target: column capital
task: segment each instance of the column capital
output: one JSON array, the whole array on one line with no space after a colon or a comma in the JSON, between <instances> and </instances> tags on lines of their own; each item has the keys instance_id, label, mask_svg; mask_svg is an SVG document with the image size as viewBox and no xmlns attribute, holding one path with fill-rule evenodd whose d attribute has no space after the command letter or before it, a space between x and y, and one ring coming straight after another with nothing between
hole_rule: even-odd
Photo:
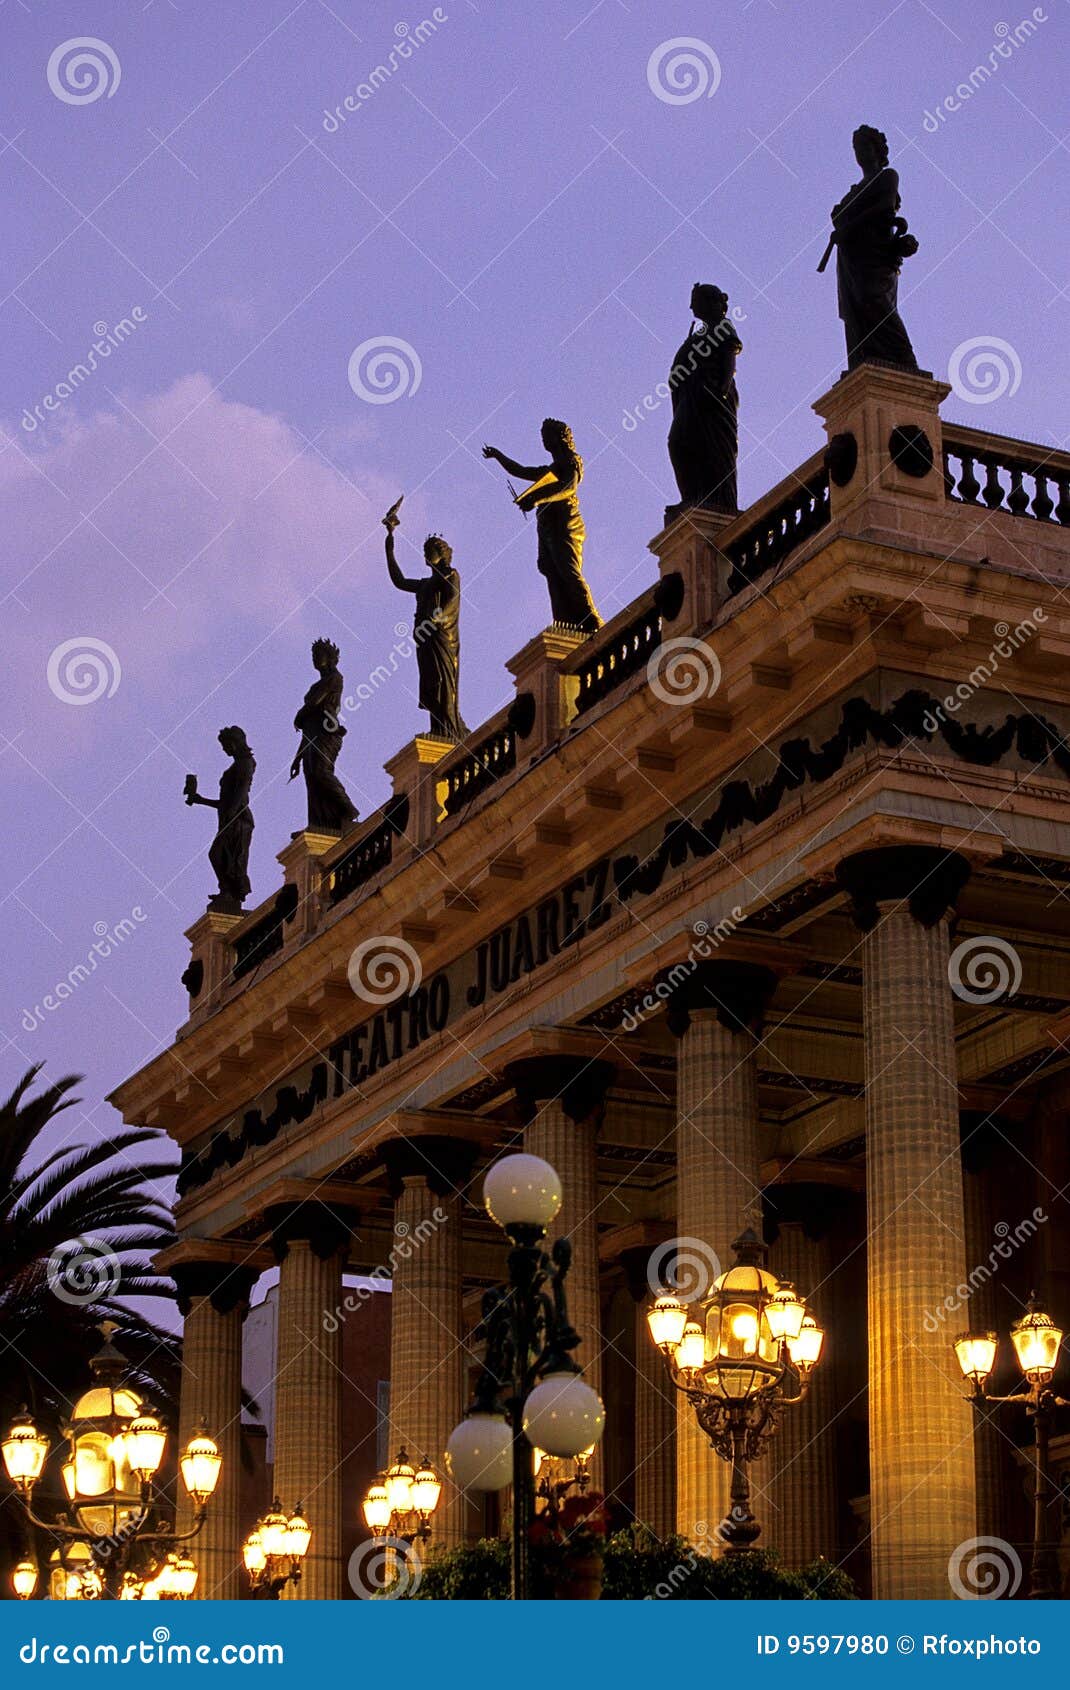
<instances>
[{"instance_id":1,"label":"column capital","mask_svg":"<svg viewBox=\"0 0 1070 1690\"><path fill-rule=\"evenodd\" d=\"M357 1208L313 1199L296 1202L272 1204L266 1208L264 1218L271 1232L271 1246L277 1263L284 1260L292 1243L305 1241L315 1256L324 1261L340 1253L352 1239L359 1214Z\"/></svg>"},{"instance_id":2,"label":"column capital","mask_svg":"<svg viewBox=\"0 0 1070 1690\"><path fill-rule=\"evenodd\" d=\"M576 1125L596 1117L600 1125L608 1091L615 1077L616 1066L608 1060L558 1052L518 1059L507 1064L504 1077L516 1093L518 1112L524 1125L528 1124L536 1115L539 1105L551 1100L558 1100L569 1119Z\"/></svg>"},{"instance_id":3,"label":"column capital","mask_svg":"<svg viewBox=\"0 0 1070 1690\"><path fill-rule=\"evenodd\" d=\"M838 883L848 893L852 917L861 931L868 932L877 924L881 902L906 903L915 919L924 927L932 927L953 908L972 870L969 861L958 852L922 845L898 845L863 850L843 860L836 869Z\"/></svg>"},{"instance_id":4,"label":"column capital","mask_svg":"<svg viewBox=\"0 0 1070 1690\"><path fill-rule=\"evenodd\" d=\"M260 1248L211 1240L181 1240L153 1257L153 1267L157 1273L171 1277L178 1287L176 1301L183 1318L187 1316L195 1299L207 1298L216 1313L224 1315L247 1303L253 1287L260 1276L273 1263L270 1253Z\"/></svg>"},{"instance_id":5,"label":"column capital","mask_svg":"<svg viewBox=\"0 0 1070 1690\"><path fill-rule=\"evenodd\" d=\"M721 959L699 963L685 979L673 985L666 1018L670 1031L679 1038L688 1030L693 1015L700 1012L713 1012L721 1026L733 1032L758 1032L777 983L777 973L764 965L739 959Z\"/></svg>"},{"instance_id":6,"label":"column capital","mask_svg":"<svg viewBox=\"0 0 1070 1690\"><path fill-rule=\"evenodd\" d=\"M423 1178L435 1197L446 1198L457 1195L469 1182L479 1153L479 1144L449 1135L424 1134L419 1136L394 1138L383 1144L382 1153L391 1195L396 1201L406 1179Z\"/></svg>"}]
</instances>

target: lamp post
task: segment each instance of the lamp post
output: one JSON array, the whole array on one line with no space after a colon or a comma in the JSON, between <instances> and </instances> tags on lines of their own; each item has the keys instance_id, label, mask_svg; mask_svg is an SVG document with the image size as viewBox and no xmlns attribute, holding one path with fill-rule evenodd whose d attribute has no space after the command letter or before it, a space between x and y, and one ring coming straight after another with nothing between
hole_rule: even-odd
<instances>
[{"instance_id":1,"label":"lamp post","mask_svg":"<svg viewBox=\"0 0 1070 1690\"><path fill-rule=\"evenodd\" d=\"M599 1395L582 1379L580 1368L571 1356L581 1340L568 1319L564 1285L572 1258L570 1241L559 1237L548 1256L541 1245L563 1199L557 1172L541 1158L519 1153L500 1159L487 1171L483 1191L485 1208L509 1238L508 1282L485 1293L476 1339L484 1341L484 1359L469 1412L450 1435L446 1452L447 1470L461 1489L492 1492L512 1483L511 1598L524 1601L530 1594L530 1531L535 1512L534 1446L553 1456L574 1459L599 1443L606 1415Z\"/></svg>"},{"instance_id":2,"label":"lamp post","mask_svg":"<svg viewBox=\"0 0 1070 1690\"><path fill-rule=\"evenodd\" d=\"M718 1532L730 1552L751 1550L762 1529L750 1508L749 1464L757 1459L775 1431L782 1407L803 1400L823 1346L824 1333L790 1282L782 1282L766 1268L767 1248L750 1228L733 1243L737 1261L716 1280L711 1293L696 1303L686 1304L669 1292L658 1297L646 1315L651 1336L667 1361L672 1382L692 1403L698 1422L718 1456L732 1467L730 1509Z\"/></svg>"},{"instance_id":3,"label":"lamp post","mask_svg":"<svg viewBox=\"0 0 1070 1690\"><path fill-rule=\"evenodd\" d=\"M41 1478L50 1445L25 1409L16 1418L0 1446L6 1471L18 1494L29 1524L47 1531L67 1552L56 1554L50 1576L50 1595L80 1596L118 1598L133 1557L166 1563L173 1550L195 1538L203 1527L207 1505L218 1481L222 1461L216 1444L203 1427L189 1442L179 1462L183 1483L195 1507L192 1529L179 1533L169 1521L169 1506L155 1484L168 1438L165 1425L124 1381L128 1363L111 1341L114 1323L103 1323L104 1346L91 1360L92 1384L75 1405L69 1425L64 1429L69 1448L61 1473L73 1517L44 1521L34 1511L34 1491ZM184 1569L196 1569L187 1557L180 1557ZM183 1569L182 1582L188 1584L189 1572Z\"/></svg>"},{"instance_id":4,"label":"lamp post","mask_svg":"<svg viewBox=\"0 0 1070 1690\"><path fill-rule=\"evenodd\" d=\"M362 1504L365 1522L375 1537L392 1537L409 1543L426 1542L431 1536L431 1521L440 1501L442 1482L425 1457L415 1470L403 1445L390 1468L369 1487Z\"/></svg>"},{"instance_id":5,"label":"lamp post","mask_svg":"<svg viewBox=\"0 0 1070 1690\"><path fill-rule=\"evenodd\" d=\"M1051 1384L1059 1360L1063 1332L1031 1295L1025 1313L1011 1325L1010 1338L1028 1389L1006 1395L995 1395L988 1390L999 1341L997 1332L964 1333L954 1340L955 1353L975 1405L1011 1403L1023 1404L1034 1425L1034 1528L1029 1595L1031 1599L1056 1599L1059 1594L1059 1567L1057 1550L1051 1534L1050 1513L1053 1496L1049 1451L1050 1437L1056 1409L1070 1404L1052 1391Z\"/></svg>"},{"instance_id":6,"label":"lamp post","mask_svg":"<svg viewBox=\"0 0 1070 1690\"><path fill-rule=\"evenodd\" d=\"M242 1546L243 1560L254 1596L263 1599L278 1599L288 1583L299 1584L302 1572L302 1563L308 1551L312 1532L299 1503L288 1517L276 1496L270 1511L259 1519Z\"/></svg>"}]
</instances>

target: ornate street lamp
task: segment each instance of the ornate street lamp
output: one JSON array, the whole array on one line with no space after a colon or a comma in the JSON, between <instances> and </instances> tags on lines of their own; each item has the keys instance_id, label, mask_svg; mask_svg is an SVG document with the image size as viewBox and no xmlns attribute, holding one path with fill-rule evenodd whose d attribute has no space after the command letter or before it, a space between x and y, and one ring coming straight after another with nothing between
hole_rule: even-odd
<instances>
[{"instance_id":1,"label":"ornate street lamp","mask_svg":"<svg viewBox=\"0 0 1070 1690\"><path fill-rule=\"evenodd\" d=\"M67 1553L53 1556L49 1593L56 1598L63 1583L62 1600L76 1595L118 1597L136 1545L139 1556L158 1559L197 1536L203 1525L207 1506L218 1479L221 1463L218 1448L204 1429L191 1439L179 1463L183 1480L196 1510L192 1529L179 1533L165 1516L169 1508L156 1485L168 1431L135 1391L122 1382L129 1368L126 1360L110 1340L115 1323L102 1324L105 1343L90 1363L93 1383L77 1402L65 1432L69 1450L61 1472L73 1519L42 1520L34 1513L33 1498L45 1464L50 1443L23 1410L0 1445L6 1471L21 1500L28 1521L68 1546Z\"/></svg>"},{"instance_id":2,"label":"ornate street lamp","mask_svg":"<svg viewBox=\"0 0 1070 1690\"><path fill-rule=\"evenodd\" d=\"M563 1199L558 1173L541 1158L519 1153L503 1158L488 1169L483 1188L485 1208L509 1237L508 1283L485 1293L476 1339L484 1342L484 1360L468 1415L452 1432L446 1450L447 1471L461 1489L493 1492L512 1482L512 1600L528 1599L530 1591L530 1529L534 1519L534 1446L553 1456L574 1459L597 1444L604 1429L605 1411L599 1395L587 1384L571 1354L581 1341L568 1319L564 1287L571 1260L571 1243L559 1237L548 1256L541 1245Z\"/></svg>"},{"instance_id":3,"label":"ornate street lamp","mask_svg":"<svg viewBox=\"0 0 1070 1690\"><path fill-rule=\"evenodd\" d=\"M27 1600L35 1594L39 1576L36 1562L28 1558L24 1558L14 1568L11 1577L12 1590L19 1600Z\"/></svg>"},{"instance_id":4,"label":"ornate street lamp","mask_svg":"<svg viewBox=\"0 0 1070 1690\"><path fill-rule=\"evenodd\" d=\"M1051 1527L1053 1488L1050 1466L1050 1437L1056 1409L1070 1404L1052 1391L1051 1383L1058 1364L1064 1333L1030 1295L1026 1312L1013 1323L1010 1330L1011 1341L1028 1390L998 1396L988 1389L999 1342L997 1332L964 1333L954 1340L955 1354L975 1405L1022 1403L1034 1423L1034 1530L1029 1595L1031 1599L1057 1599L1061 1591L1058 1554Z\"/></svg>"},{"instance_id":5,"label":"ornate street lamp","mask_svg":"<svg viewBox=\"0 0 1070 1690\"><path fill-rule=\"evenodd\" d=\"M823 1346L824 1333L790 1282L780 1281L766 1266L767 1248L749 1228L732 1245L737 1262L719 1277L707 1297L687 1305L670 1292L658 1297L646 1316L652 1338L667 1360L673 1384L687 1397L715 1452L732 1467L730 1510L718 1530L729 1551L750 1550L762 1530L750 1508L749 1464L757 1459L774 1432L783 1406L803 1400Z\"/></svg>"},{"instance_id":6,"label":"ornate street lamp","mask_svg":"<svg viewBox=\"0 0 1070 1690\"><path fill-rule=\"evenodd\" d=\"M362 1505L365 1522L375 1537L393 1537L409 1543L426 1542L431 1536L431 1520L441 1498L442 1482L425 1457L415 1470L410 1462L406 1449L402 1445L392 1466L369 1487Z\"/></svg>"},{"instance_id":7,"label":"ornate street lamp","mask_svg":"<svg viewBox=\"0 0 1070 1690\"><path fill-rule=\"evenodd\" d=\"M243 1560L254 1596L265 1599L278 1599L288 1583L299 1584L302 1574L302 1564L310 1545L312 1530L298 1503L292 1513L287 1517L277 1496L269 1512L258 1520L242 1546Z\"/></svg>"}]
</instances>

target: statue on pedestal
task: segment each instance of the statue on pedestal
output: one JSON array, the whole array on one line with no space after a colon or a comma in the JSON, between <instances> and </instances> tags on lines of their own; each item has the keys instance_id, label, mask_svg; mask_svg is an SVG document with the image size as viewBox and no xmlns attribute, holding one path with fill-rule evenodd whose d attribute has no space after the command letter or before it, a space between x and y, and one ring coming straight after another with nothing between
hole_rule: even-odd
<instances>
[{"instance_id":1,"label":"statue on pedestal","mask_svg":"<svg viewBox=\"0 0 1070 1690\"><path fill-rule=\"evenodd\" d=\"M902 261L918 252L918 242L908 231L907 220L900 215L899 177L890 166L887 137L879 130L865 124L854 131L853 146L863 176L832 210L833 233L818 269L822 272L834 247L837 255L838 309L844 324L849 370L866 361L878 361L913 370L919 366L898 309L898 281Z\"/></svg>"},{"instance_id":2,"label":"statue on pedestal","mask_svg":"<svg viewBox=\"0 0 1070 1690\"><path fill-rule=\"evenodd\" d=\"M208 900L208 909L222 913L239 914L251 888L248 873L248 864L254 821L248 802L256 764L244 732L239 726L224 727L218 734L219 743L231 762L221 775L218 800L198 794L196 775L190 774L185 778L184 795L187 805L202 805L218 811L217 830L209 851L209 861L216 875L219 891Z\"/></svg>"},{"instance_id":3,"label":"statue on pedestal","mask_svg":"<svg viewBox=\"0 0 1070 1690\"><path fill-rule=\"evenodd\" d=\"M603 625L582 572L582 557L585 529L578 502L577 490L583 474L583 462L576 450L570 427L556 419L545 419L541 431L542 444L551 457L551 464L529 468L507 457L498 448L485 444L482 456L497 460L507 472L533 484L514 500L521 512L537 511L538 547L537 569L547 578L553 622L589 634Z\"/></svg>"},{"instance_id":4,"label":"statue on pedestal","mask_svg":"<svg viewBox=\"0 0 1070 1690\"><path fill-rule=\"evenodd\" d=\"M737 509L738 405L734 366L743 346L728 315L728 295L711 284L695 284L690 301L692 316L698 320L676 355L668 380L672 399L673 419L668 438L669 453L680 494L680 503L666 508L666 523L694 506L735 515Z\"/></svg>"},{"instance_id":5,"label":"statue on pedestal","mask_svg":"<svg viewBox=\"0 0 1070 1690\"><path fill-rule=\"evenodd\" d=\"M299 747L289 772L292 781L303 769L308 797L308 830L321 833L343 833L358 820L358 813L334 770L346 730L339 718L343 695L343 678L338 669L339 648L327 639L317 639L312 646L312 661L320 676L307 691L302 706L293 720L300 737Z\"/></svg>"},{"instance_id":6,"label":"statue on pedestal","mask_svg":"<svg viewBox=\"0 0 1070 1690\"><path fill-rule=\"evenodd\" d=\"M458 572L452 566L452 550L442 537L431 533L424 542L424 558L430 573L422 578L407 578L401 571L396 560L394 532L400 524L401 497L382 520L387 531L385 544L387 567L393 586L415 596L413 637L416 651L419 680L419 706L430 713L430 730L433 737L456 741L463 739L469 732L459 713L459 617L461 592Z\"/></svg>"}]
</instances>

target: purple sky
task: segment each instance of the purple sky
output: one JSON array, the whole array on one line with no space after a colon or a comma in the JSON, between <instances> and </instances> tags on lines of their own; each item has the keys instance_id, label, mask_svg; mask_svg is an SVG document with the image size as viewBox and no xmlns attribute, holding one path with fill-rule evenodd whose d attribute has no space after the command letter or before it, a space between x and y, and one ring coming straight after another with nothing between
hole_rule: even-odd
<instances>
[{"instance_id":1,"label":"purple sky","mask_svg":"<svg viewBox=\"0 0 1070 1690\"><path fill-rule=\"evenodd\" d=\"M646 545L674 491L665 448L667 404L626 430L622 416L656 388L687 328L690 284L710 279L729 290L741 332L741 500L750 502L822 442L810 405L843 366L833 274L815 275L830 207L855 177L849 133L862 120L887 130L920 254L905 269L900 302L921 361L941 376L962 341L998 338L1014 390L984 406L953 396L945 415L1047 444L1065 429L1068 160L1060 136L1068 22L1066 0L998 9L967 0L803 7L765 0L724 8L659 0L446 1L423 42L331 133L323 121L433 9L319 0L150 0L150 4L9 0L2 10L4 235L0 263L5 381L0 469L5 595L3 1084L34 1060L85 1072L87 1131L115 1128L103 1093L167 1042L183 1014L184 931L206 904L211 816L181 804L186 770L215 791L220 725L243 724L258 759L252 875L257 902L281 883L274 855L303 820L303 790L287 784L292 715L310 679L308 644L320 632L338 641L349 695L390 653L409 603L387 585L379 516L404 489L403 567L430 526L447 534L463 579L462 710L477 725L511 696L504 661L549 619L543 583L534 570L534 527L511 510L501 471L478 456L484 439L535 462L545 413L570 420L586 462L587 575L607 618L654 579ZM365 815L389 795L381 764L423 725L411 664L349 719L340 771ZM419 388L387 404L362 401L347 379L353 349L383 335L407 341L420 361ZM57 96L46 73L53 50L81 35L107 42L121 69L112 93L81 104ZM48 683L49 655L85 635L117 654L119 684L92 703L65 703ZM697 37L721 77L711 96L673 104L651 90L647 63L673 37ZM38 1026L32 1009L125 917L137 931ZM98 336L137 308L144 320L56 410L43 403ZM958 110L927 120L979 63L997 67ZM1033 16L1036 34L1015 46L1003 27Z\"/></svg>"}]
</instances>

